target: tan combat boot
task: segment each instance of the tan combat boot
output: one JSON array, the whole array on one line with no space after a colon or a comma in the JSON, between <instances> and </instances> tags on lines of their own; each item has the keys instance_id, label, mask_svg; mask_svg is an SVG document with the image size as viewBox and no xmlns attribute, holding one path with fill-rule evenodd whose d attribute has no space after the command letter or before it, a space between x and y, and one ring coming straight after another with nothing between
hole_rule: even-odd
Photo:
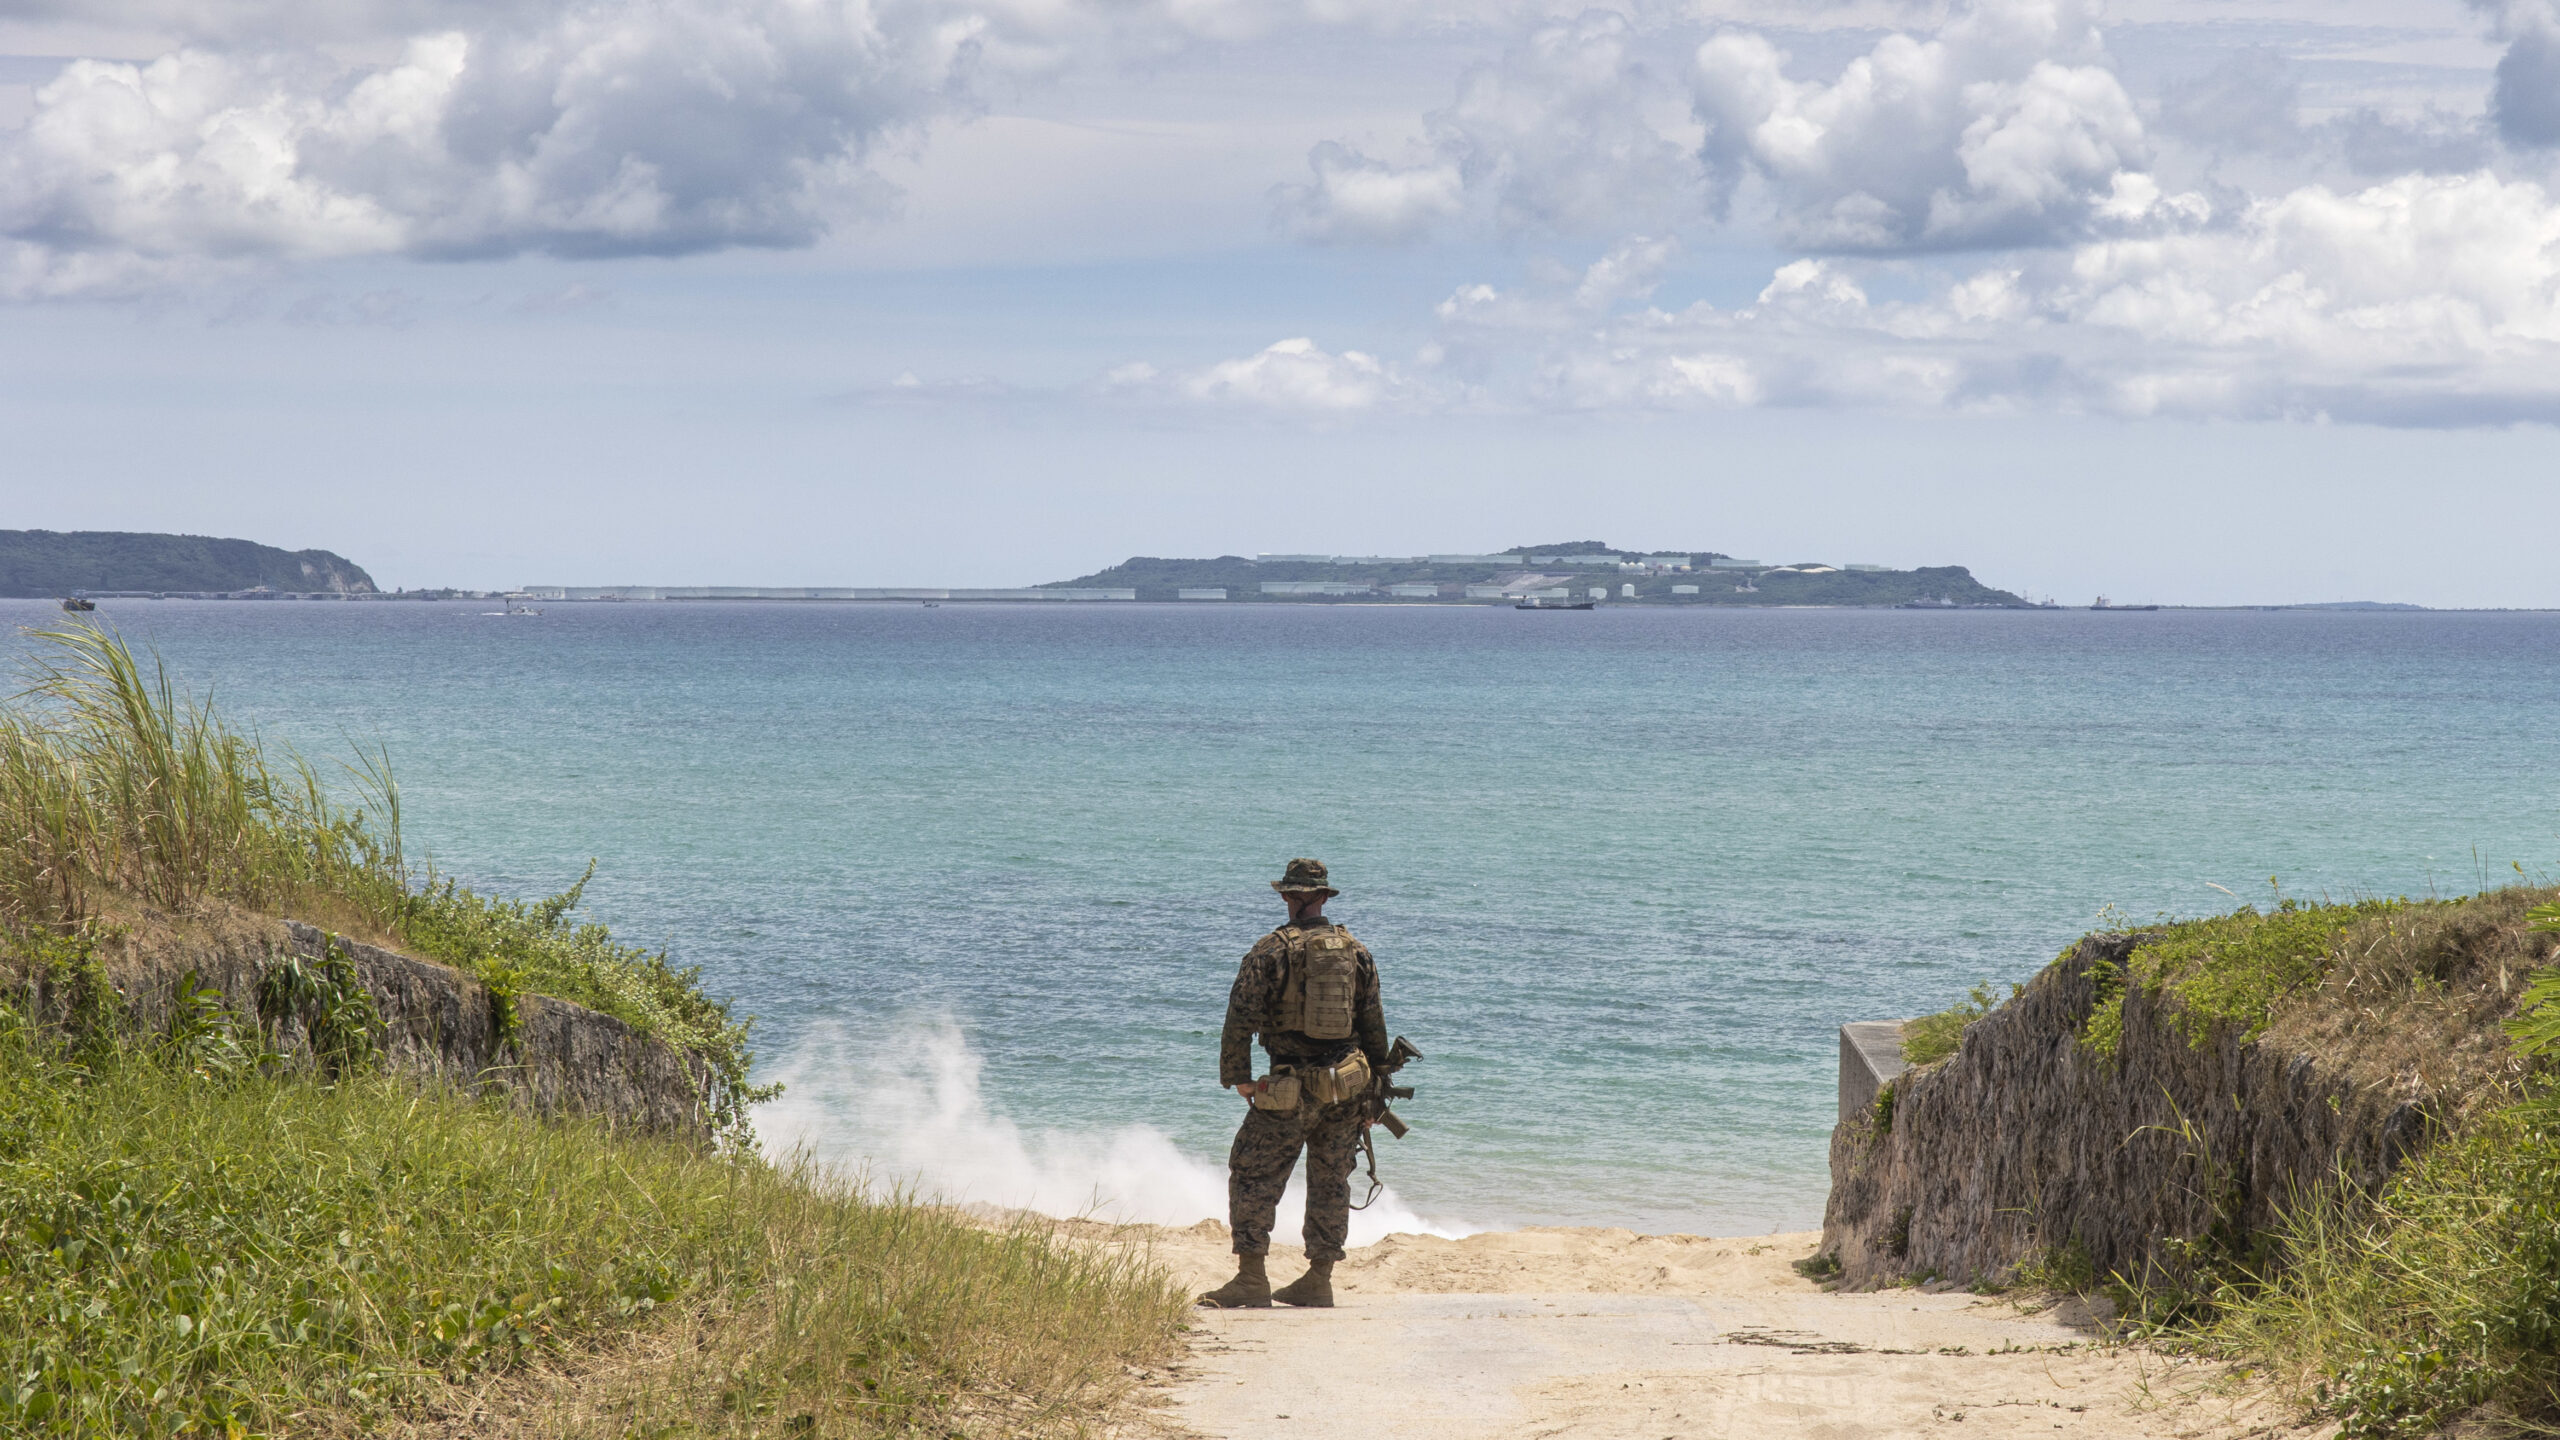
<instances>
[{"instance_id":1,"label":"tan combat boot","mask_svg":"<svg viewBox=\"0 0 2560 1440\"><path fill-rule=\"evenodd\" d=\"M1226 1285L1201 1296L1197 1302L1200 1306L1214 1308L1270 1308L1273 1302L1273 1293L1267 1276L1265 1255L1256 1254L1238 1255L1238 1272Z\"/></svg>"},{"instance_id":2,"label":"tan combat boot","mask_svg":"<svg viewBox=\"0 0 2560 1440\"><path fill-rule=\"evenodd\" d=\"M1285 1304L1307 1308L1333 1308L1334 1302L1330 1280L1334 1262L1326 1260L1310 1261L1308 1271L1300 1278L1272 1294L1272 1299Z\"/></svg>"}]
</instances>

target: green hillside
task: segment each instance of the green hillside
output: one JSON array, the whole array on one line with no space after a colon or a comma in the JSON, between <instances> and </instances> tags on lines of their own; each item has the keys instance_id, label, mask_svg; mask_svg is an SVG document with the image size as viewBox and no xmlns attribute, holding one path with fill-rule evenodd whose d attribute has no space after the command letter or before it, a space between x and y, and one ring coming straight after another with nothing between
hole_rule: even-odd
<instances>
[{"instance_id":1,"label":"green hillside","mask_svg":"<svg viewBox=\"0 0 2560 1440\"><path fill-rule=\"evenodd\" d=\"M223 592L263 588L290 592L375 593L376 586L363 568L326 550L288 551L242 539L135 532L56 532L41 530L0 530L0 597L60 596L79 591Z\"/></svg>"},{"instance_id":2,"label":"green hillside","mask_svg":"<svg viewBox=\"0 0 2560 1440\"><path fill-rule=\"evenodd\" d=\"M1753 605L2024 607L2029 603L2014 593L1985 586L1960 565L1901 570L1804 565L1734 567L1724 555L1708 551L1681 553L1618 550L1598 541L1578 541L1474 557L1227 556L1194 559L1137 556L1109 568L1050 587L1134 587L1141 601L1176 600L1181 590L1223 588L1231 601L1310 603L1498 603L1499 596L1467 595L1470 585L1569 590L1574 599L1587 598L1592 587L1606 587L1608 602L1672 605ZM1314 583L1340 587L1338 594L1265 588ZM1392 594L1389 587L1433 586L1433 594ZM1622 564L1647 560L1677 562L1631 570Z\"/></svg>"}]
</instances>

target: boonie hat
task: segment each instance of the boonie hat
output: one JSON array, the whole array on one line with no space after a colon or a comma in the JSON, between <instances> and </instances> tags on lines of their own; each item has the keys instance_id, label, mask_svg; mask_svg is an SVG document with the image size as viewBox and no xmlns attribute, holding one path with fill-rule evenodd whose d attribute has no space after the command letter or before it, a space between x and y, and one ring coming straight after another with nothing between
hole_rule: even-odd
<instances>
[{"instance_id":1,"label":"boonie hat","mask_svg":"<svg viewBox=\"0 0 2560 1440\"><path fill-rule=\"evenodd\" d=\"M1319 892L1329 897L1341 893L1329 884L1327 867L1320 861L1302 857L1292 859L1287 863L1282 879L1270 883L1273 889L1281 893L1304 892Z\"/></svg>"}]
</instances>

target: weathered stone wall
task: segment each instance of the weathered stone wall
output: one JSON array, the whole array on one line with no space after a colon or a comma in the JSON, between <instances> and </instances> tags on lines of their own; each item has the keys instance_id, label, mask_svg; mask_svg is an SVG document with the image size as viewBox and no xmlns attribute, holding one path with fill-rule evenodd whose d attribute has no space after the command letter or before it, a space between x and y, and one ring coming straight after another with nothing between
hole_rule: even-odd
<instances>
[{"instance_id":1,"label":"weathered stone wall","mask_svg":"<svg viewBox=\"0 0 2560 1440\"><path fill-rule=\"evenodd\" d=\"M523 1108L542 1113L584 1112L658 1132L700 1136L707 1130L701 1088L709 1079L702 1066L618 1019L551 997L519 996L514 1036L501 1037L492 995L476 978L445 965L341 940L382 1019L374 1038L388 1070L470 1092L502 1095ZM226 1006L241 1017L256 1017L259 979L276 956L289 952L318 960L328 936L304 923L234 915L142 942L111 946L100 957L135 1026L164 1034L185 977L220 993ZM284 1054L310 1057L310 1043L299 1019L285 1018L268 1029L267 1044Z\"/></svg>"},{"instance_id":2,"label":"weathered stone wall","mask_svg":"<svg viewBox=\"0 0 2560 1440\"><path fill-rule=\"evenodd\" d=\"M1887 1128L1868 1113L1835 1128L1822 1252L1840 1262L1843 1283L1859 1288L1930 1276L1961 1284L1999 1276L2050 1248L2078 1245L2101 1274L2143 1275L2174 1260L2169 1241L2200 1236L2216 1225L2262 1228L2298 1193L2338 1178L2371 1188L2425 1141L2430 1123L2421 1106L2326 1070L2312 1060L2219 1034L2194 1047L2160 1000L2131 987L2119 1053L2111 1062L2086 1053L2077 1039L2100 994L2091 966L2125 961L2138 936L2091 936L2032 981L2018 997L1968 1028L1954 1057L1896 1078Z\"/></svg>"}]
</instances>

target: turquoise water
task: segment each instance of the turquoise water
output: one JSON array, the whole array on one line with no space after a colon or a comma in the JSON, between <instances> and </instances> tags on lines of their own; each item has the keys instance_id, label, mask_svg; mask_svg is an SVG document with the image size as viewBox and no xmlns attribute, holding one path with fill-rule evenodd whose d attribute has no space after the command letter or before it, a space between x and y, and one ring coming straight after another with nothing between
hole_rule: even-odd
<instances>
[{"instance_id":1,"label":"turquoise water","mask_svg":"<svg viewBox=\"0 0 2560 1440\"><path fill-rule=\"evenodd\" d=\"M1586 1223L1739 1233L1819 1219L1838 1021L1942 1008L1976 980L2023 980L2110 905L2127 916L2214 911L2271 894L2453 893L2560 864L2560 620L2543 614L1706 612L1521 613L1506 608L554 605L540 619L484 617L481 606L104 602L108 619L266 733L322 755L384 742L401 772L414 845L475 886L551 892L599 858L591 908L632 938L664 944L756 1014L763 1070L793 1087L762 1119L767 1137L965 1198L1180 1221L1223 1212L1220 1163L1238 1103L1215 1087L1215 1034L1236 956L1278 916L1265 882L1293 854L1326 859L1345 893L1333 908L1380 956L1391 1027L1423 1048L1410 1140L1380 1143L1393 1192L1364 1228ZM0 620L49 624L49 606L3 602Z\"/></svg>"}]
</instances>

